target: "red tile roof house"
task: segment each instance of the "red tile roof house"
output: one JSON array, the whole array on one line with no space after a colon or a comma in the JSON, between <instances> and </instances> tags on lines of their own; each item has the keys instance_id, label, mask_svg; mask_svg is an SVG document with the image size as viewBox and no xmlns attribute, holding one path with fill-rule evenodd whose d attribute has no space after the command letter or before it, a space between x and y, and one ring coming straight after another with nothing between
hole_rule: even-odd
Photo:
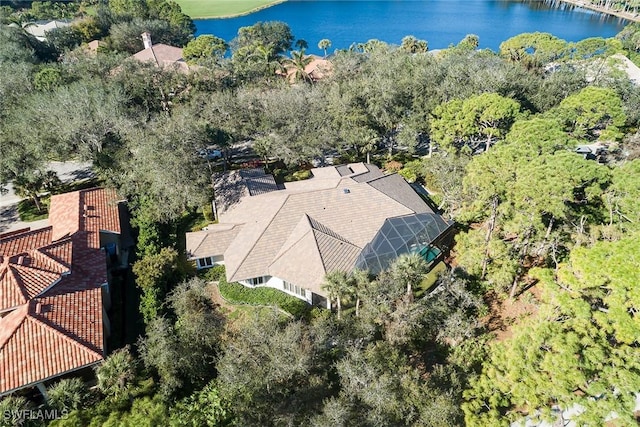
<instances>
[{"instance_id":1,"label":"red tile roof house","mask_svg":"<svg viewBox=\"0 0 640 427\"><path fill-rule=\"evenodd\" d=\"M261 286L273 287L316 305L330 307L327 293L322 288L325 275L336 270L350 271L358 267L377 274L402 253L416 252L433 265L447 252L454 225L437 214L401 176L396 174L385 175L374 165L357 163L346 165L311 169L311 179L278 186L272 177L259 168L229 172L215 178L215 211L219 222L202 231L186 233L186 252L199 269L225 264L227 281L237 281L248 287Z\"/></svg>"},{"instance_id":2,"label":"red tile roof house","mask_svg":"<svg viewBox=\"0 0 640 427\"><path fill-rule=\"evenodd\" d=\"M131 56L133 58L141 62L149 62L160 68L173 68L186 73L189 69L189 66L183 58L183 52L181 48L176 47L160 43L153 44L152 42L150 33L146 32L142 34L144 49Z\"/></svg>"},{"instance_id":3,"label":"red tile roof house","mask_svg":"<svg viewBox=\"0 0 640 427\"><path fill-rule=\"evenodd\" d=\"M66 374L91 367L105 359L106 339L109 334L109 322L106 312L110 304L108 281L108 263L118 255L126 257L126 250L120 249L122 208L114 191L97 188L52 196L49 219L51 226L35 230L24 230L0 235L0 396L34 386L44 393L44 382Z\"/></svg>"}]
</instances>

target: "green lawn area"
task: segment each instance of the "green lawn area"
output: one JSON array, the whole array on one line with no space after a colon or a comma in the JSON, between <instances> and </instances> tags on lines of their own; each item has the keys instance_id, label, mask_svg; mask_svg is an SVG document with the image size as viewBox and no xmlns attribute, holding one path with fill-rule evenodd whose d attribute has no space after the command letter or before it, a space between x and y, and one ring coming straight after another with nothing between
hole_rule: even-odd
<instances>
[{"instance_id":1,"label":"green lawn area","mask_svg":"<svg viewBox=\"0 0 640 427\"><path fill-rule=\"evenodd\" d=\"M425 295L426 292L431 289L436 282L440 274L444 274L447 270L447 266L444 262L440 261L432 268L430 272L424 275L423 279L420 285L415 289L414 288L414 293L417 298L420 298Z\"/></svg>"},{"instance_id":2,"label":"green lawn area","mask_svg":"<svg viewBox=\"0 0 640 427\"><path fill-rule=\"evenodd\" d=\"M199 18L215 18L237 16L247 14L256 10L285 1L286 0L175 0L181 7L183 12L194 19Z\"/></svg>"},{"instance_id":3,"label":"green lawn area","mask_svg":"<svg viewBox=\"0 0 640 427\"><path fill-rule=\"evenodd\" d=\"M48 217L48 212L50 201L50 196L45 196L40 199L40 202L43 210L39 212L36 206L32 199L24 199L19 202L17 207L20 220L26 222L36 221L44 219Z\"/></svg>"}]
</instances>

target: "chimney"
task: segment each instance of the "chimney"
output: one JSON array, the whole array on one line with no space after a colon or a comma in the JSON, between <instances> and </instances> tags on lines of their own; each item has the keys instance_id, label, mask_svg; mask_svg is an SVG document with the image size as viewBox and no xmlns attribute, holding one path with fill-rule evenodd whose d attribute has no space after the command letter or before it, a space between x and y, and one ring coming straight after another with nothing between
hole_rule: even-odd
<instances>
[{"instance_id":1,"label":"chimney","mask_svg":"<svg viewBox=\"0 0 640 427\"><path fill-rule=\"evenodd\" d=\"M145 50L146 49L150 49L152 46L151 34L149 32L145 32L143 33L142 34L142 38Z\"/></svg>"}]
</instances>

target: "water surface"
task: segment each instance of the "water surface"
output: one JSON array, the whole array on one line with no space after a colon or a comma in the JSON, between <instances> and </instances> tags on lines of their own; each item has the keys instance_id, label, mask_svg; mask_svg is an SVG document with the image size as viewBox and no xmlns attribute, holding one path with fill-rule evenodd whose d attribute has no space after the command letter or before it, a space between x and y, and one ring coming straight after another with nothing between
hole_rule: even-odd
<instances>
[{"instance_id":1,"label":"water surface","mask_svg":"<svg viewBox=\"0 0 640 427\"><path fill-rule=\"evenodd\" d=\"M444 48L459 41L467 34L477 34L480 39L480 47L497 50L501 42L517 34L536 31L549 32L568 41L577 41L590 37L611 37L618 33L628 22L623 19L602 14L556 1L457 0L329 1L305 0L292 0L242 17L220 19L196 20L197 34L213 34L227 41L232 40L240 27L252 25L260 21L282 21L287 23L295 36L308 42L310 53L322 53L317 47L319 40L327 37L332 43L330 50L345 49L355 43L365 42L370 39L377 39L393 44L400 44L402 38L409 34L428 41L430 49Z\"/></svg>"}]
</instances>

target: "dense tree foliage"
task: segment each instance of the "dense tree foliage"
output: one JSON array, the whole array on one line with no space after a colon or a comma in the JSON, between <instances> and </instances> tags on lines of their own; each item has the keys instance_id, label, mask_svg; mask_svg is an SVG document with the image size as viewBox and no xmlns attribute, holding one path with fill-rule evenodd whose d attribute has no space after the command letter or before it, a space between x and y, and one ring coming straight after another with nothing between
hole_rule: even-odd
<instances>
[{"instance_id":1,"label":"dense tree foliage","mask_svg":"<svg viewBox=\"0 0 640 427\"><path fill-rule=\"evenodd\" d=\"M636 284L638 280L637 237L632 235L616 242L599 242L591 248L580 248L572 252L568 263L560 265L557 270L538 270L531 273L540 280L539 286L543 293L538 315L534 320L517 326L513 338L491 349L492 357L480 377L473 382L473 388L466 392L469 402L464 405L467 423L471 425L508 425L509 419L517 419L523 411L533 412L539 409L541 417L550 419L550 404L557 404L563 411L578 405L585 410L575 420L587 424L598 424L615 412L619 422L632 425L635 396L640 387L640 366L637 355L638 333L638 304L640 300Z\"/></svg>"},{"instance_id":2,"label":"dense tree foliage","mask_svg":"<svg viewBox=\"0 0 640 427\"><path fill-rule=\"evenodd\" d=\"M640 92L605 56L622 51L635 60L640 52L638 25L631 25L615 39L594 38L570 44L549 34L522 34L502 43L499 53L477 49L478 37L470 34L456 45L437 53L427 52L428 43L407 35L397 47L373 39L332 55L330 73L306 85L304 45L285 23L260 23L240 30L235 41L208 36L192 39L193 25L174 2L114 0L96 6L95 15L53 35L50 43L41 43L19 27L0 27L0 185L10 181L35 202L47 188L47 162L72 157L92 161L101 179L129 200L138 239L135 273L147 330L132 351L115 351L97 371L100 405L76 411L59 425L316 425L497 425L529 415L549 416L553 404L564 410L581 404L583 422L596 425L614 411L627 423L634 393L639 391L637 292L640 166L637 156ZM388 270L373 278L366 272L335 272L324 281L339 314L313 311L310 320L291 320L279 314L229 326L211 299L209 287L199 279L185 280L183 221L211 200L211 173L248 161L233 157L236 144L242 144L274 168L308 167L310 161L364 161L385 164L426 188L440 210L459 225L451 258L455 270L440 277L433 288L424 289L424 265L418 257L402 257ZM125 59L142 47L140 32L151 31L153 41L185 46L185 57L199 66L187 74ZM482 298L488 292L498 300L531 300L537 309L512 328L512 337L498 340L485 329L490 328ZM77 386L56 385L51 407L83 407ZM572 152L576 146L596 143L609 151L594 161ZM219 164L200 158L199 152L213 146L226 154ZM75 46L101 36L105 44L96 55ZM284 79L285 69L294 69L298 82ZM25 404L12 399L0 402L1 408ZM332 43L326 38L317 45L327 53Z\"/></svg>"}]
</instances>

